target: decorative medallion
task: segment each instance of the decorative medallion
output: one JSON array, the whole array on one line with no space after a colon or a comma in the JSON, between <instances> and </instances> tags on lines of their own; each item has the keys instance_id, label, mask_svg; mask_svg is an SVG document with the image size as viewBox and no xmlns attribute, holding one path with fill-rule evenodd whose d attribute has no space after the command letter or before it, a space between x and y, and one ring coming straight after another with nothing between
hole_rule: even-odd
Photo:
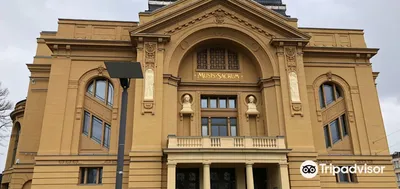
<instances>
[{"instance_id":1,"label":"decorative medallion","mask_svg":"<svg viewBox=\"0 0 400 189\"><path fill-rule=\"evenodd\" d=\"M225 12L224 12L220 9L218 9L218 10L214 12L215 20L216 23L218 24L222 24L226 21L224 20L226 15L225 16Z\"/></svg>"},{"instance_id":2,"label":"decorative medallion","mask_svg":"<svg viewBox=\"0 0 400 189\"><path fill-rule=\"evenodd\" d=\"M156 43L152 43L149 42L145 43L145 59L146 63L154 63L155 61L155 55L156 47Z\"/></svg>"}]
</instances>

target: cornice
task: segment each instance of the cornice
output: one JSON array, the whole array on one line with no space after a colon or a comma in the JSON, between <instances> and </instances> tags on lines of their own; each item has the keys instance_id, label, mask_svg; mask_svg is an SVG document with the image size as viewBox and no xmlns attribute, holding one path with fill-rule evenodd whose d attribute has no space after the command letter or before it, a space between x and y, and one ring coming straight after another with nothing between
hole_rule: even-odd
<instances>
[{"instance_id":1,"label":"cornice","mask_svg":"<svg viewBox=\"0 0 400 189\"><path fill-rule=\"evenodd\" d=\"M369 59L376 55L378 53L379 49L375 48L358 48L338 47L312 47L308 46L303 49L303 51L305 55L310 54L319 54L329 56L339 55L342 56L351 56L357 58L365 58Z\"/></svg>"},{"instance_id":2,"label":"cornice","mask_svg":"<svg viewBox=\"0 0 400 189\"><path fill-rule=\"evenodd\" d=\"M51 64L26 64L28 68L31 72L41 72L50 73L51 69Z\"/></svg>"},{"instance_id":3,"label":"cornice","mask_svg":"<svg viewBox=\"0 0 400 189\"><path fill-rule=\"evenodd\" d=\"M309 39L295 38L275 38L270 41L270 44L277 47L280 46L295 46L304 47L309 43Z\"/></svg>"},{"instance_id":4,"label":"cornice","mask_svg":"<svg viewBox=\"0 0 400 189\"><path fill-rule=\"evenodd\" d=\"M163 77L163 83L166 84L177 87L179 84L181 80L181 78L179 77L174 76L171 74L164 74Z\"/></svg>"},{"instance_id":5,"label":"cornice","mask_svg":"<svg viewBox=\"0 0 400 189\"><path fill-rule=\"evenodd\" d=\"M275 86L280 86L280 77L278 76L274 76L269 78L264 79L260 79L258 83L258 84L261 89L263 88L267 88Z\"/></svg>"},{"instance_id":6,"label":"cornice","mask_svg":"<svg viewBox=\"0 0 400 189\"><path fill-rule=\"evenodd\" d=\"M15 120L16 116L19 115L24 114L26 102L26 98L25 100L20 101L16 104L14 109L10 114L11 119L14 120Z\"/></svg>"}]
</instances>

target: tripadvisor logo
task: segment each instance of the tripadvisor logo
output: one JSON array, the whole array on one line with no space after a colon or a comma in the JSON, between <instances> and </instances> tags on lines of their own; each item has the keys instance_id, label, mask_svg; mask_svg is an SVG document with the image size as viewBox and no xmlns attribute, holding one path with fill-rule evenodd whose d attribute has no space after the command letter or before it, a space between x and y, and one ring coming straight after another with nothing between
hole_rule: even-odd
<instances>
[{"instance_id":1,"label":"tripadvisor logo","mask_svg":"<svg viewBox=\"0 0 400 189\"><path fill-rule=\"evenodd\" d=\"M321 174L330 174L334 175L339 173L346 174L350 173L353 174L383 174L383 172L385 168L385 166L368 166L367 164L361 165L353 164L355 165L347 166L336 166L332 164L319 164L319 165L313 161L309 160L307 160L302 163L300 167L300 172L303 177L309 179L316 177L320 170Z\"/></svg>"}]
</instances>

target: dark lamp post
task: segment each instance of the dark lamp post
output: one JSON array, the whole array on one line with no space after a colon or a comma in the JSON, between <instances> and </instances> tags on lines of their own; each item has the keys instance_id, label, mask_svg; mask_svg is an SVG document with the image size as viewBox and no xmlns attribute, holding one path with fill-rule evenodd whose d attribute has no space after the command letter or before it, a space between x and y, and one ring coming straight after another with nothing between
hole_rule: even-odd
<instances>
[{"instance_id":1,"label":"dark lamp post","mask_svg":"<svg viewBox=\"0 0 400 189\"><path fill-rule=\"evenodd\" d=\"M123 89L122 96L121 105L120 126L119 133L118 152L117 161L116 178L116 182L115 189L122 189L123 172L124 162L125 137L126 127L127 108L128 98L128 94L127 89L129 88L131 79L142 79L143 75L140 62L105 62L106 67L109 74L111 78L118 78Z\"/></svg>"}]
</instances>

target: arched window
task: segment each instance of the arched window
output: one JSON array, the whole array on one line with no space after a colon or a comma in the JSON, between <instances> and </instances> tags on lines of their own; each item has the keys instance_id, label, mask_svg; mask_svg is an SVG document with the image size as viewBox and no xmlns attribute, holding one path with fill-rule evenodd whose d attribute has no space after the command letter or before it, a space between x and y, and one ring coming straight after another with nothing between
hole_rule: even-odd
<instances>
[{"instance_id":1,"label":"arched window","mask_svg":"<svg viewBox=\"0 0 400 189\"><path fill-rule=\"evenodd\" d=\"M212 70L239 70L239 64L238 55L237 53L227 49L223 48L210 48L199 51L197 54L197 69Z\"/></svg>"},{"instance_id":2,"label":"arched window","mask_svg":"<svg viewBox=\"0 0 400 189\"><path fill-rule=\"evenodd\" d=\"M342 92L340 88L340 87L335 84L331 83L325 83L321 85L319 89L319 94L320 106L321 108L325 108L337 100L342 97Z\"/></svg>"},{"instance_id":3,"label":"arched window","mask_svg":"<svg viewBox=\"0 0 400 189\"><path fill-rule=\"evenodd\" d=\"M12 158L11 165L14 165L15 163L17 152L18 145L19 141L20 131L21 133L21 127L19 123L20 122L17 122L14 127L14 133L13 131L14 138L14 142Z\"/></svg>"},{"instance_id":4,"label":"arched window","mask_svg":"<svg viewBox=\"0 0 400 189\"><path fill-rule=\"evenodd\" d=\"M348 128L347 118L345 112L346 114L346 109L344 108L342 110L338 110L339 116L335 117L329 117L327 121L330 120L329 122L325 122L323 130L324 130L325 142L327 148L330 148L335 144L340 141L345 137L349 135ZM329 82L322 84L319 88L319 96L320 106L323 111L323 115L330 107L333 107L328 105L336 103L334 102L340 103L344 103L344 101L340 101L343 97L343 91L339 85ZM344 105L340 107L346 107Z\"/></svg>"},{"instance_id":5,"label":"arched window","mask_svg":"<svg viewBox=\"0 0 400 189\"><path fill-rule=\"evenodd\" d=\"M113 106L113 100L114 90L113 86L109 80L104 78L97 78L99 79L95 79L90 82L87 88L87 94L94 97L99 100L103 102L107 105L109 106Z\"/></svg>"}]
</instances>

